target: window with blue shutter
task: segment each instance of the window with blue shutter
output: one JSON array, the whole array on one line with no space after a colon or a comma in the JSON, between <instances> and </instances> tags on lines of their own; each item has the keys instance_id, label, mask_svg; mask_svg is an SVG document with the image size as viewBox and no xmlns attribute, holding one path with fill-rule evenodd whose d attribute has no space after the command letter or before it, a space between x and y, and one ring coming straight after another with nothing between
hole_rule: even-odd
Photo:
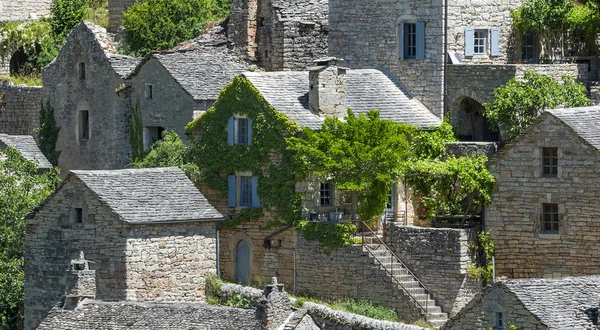
<instances>
[{"instance_id":1,"label":"window with blue shutter","mask_svg":"<svg viewBox=\"0 0 600 330\"><path fill-rule=\"evenodd\" d=\"M232 116L228 121L228 143L231 147L236 144L241 144L252 145L252 128L253 120L249 118L244 118Z\"/></svg>"},{"instance_id":2,"label":"window with blue shutter","mask_svg":"<svg viewBox=\"0 0 600 330\"><path fill-rule=\"evenodd\" d=\"M490 32L490 38L491 50L490 52L491 56L499 56L499 47L500 29L498 28L492 28Z\"/></svg>"},{"instance_id":3,"label":"window with blue shutter","mask_svg":"<svg viewBox=\"0 0 600 330\"><path fill-rule=\"evenodd\" d=\"M236 176L234 175L229 175L228 178L228 205L229 207L233 207L237 206L236 195L237 197L236 188Z\"/></svg>"},{"instance_id":4,"label":"window with blue shutter","mask_svg":"<svg viewBox=\"0 0 600 330\"><path fill-rule=\"evenodd\" d=\"M473 28L466 28L465 31L465 56L472 56L474 55L474 51L473 47L474 43L473 36L474 38L474 32Z\"/></svg>"},{"instance_id":5,"label":"window with blue shutter","mask_svg":"<svg viewBox=\"0 0 600 330\"><path fill-rule=\"evenodd\" d=\"M248 139L249 135L248 128L248 119L246 118L237 118L238 134L237 144L248 144Z\"/></svg>"},{"instance_id":6,"label":"window with blue shutter","mask_svg":"<svg viewBox=\"0 0 600 330\"><path fill-rule=\"evenodd\" d=\"M417 22L416 25L416 59L424 59L425 57L425 22Z\"/></svg>"},{"instance_id":7,"label":"window with blue shutter","mask_svg":"<svg viewBox=\"0 0 600 330\"><path fill-rule=\"evenodd\" d=\"M403 60L408 59L425 59L425 22L417 22L415 23L401 23L399 26L399 58Z\"/></svg>"},{"instance_id":8,"label":"window with blue shutter","mask_svg":"<svg viewBox=\"0 0 600 330\"><path fill-rule=\"evenodd\" d=\"M228 128L227 126L228 134L228 144L229 146L233 146L234 145L235 137L235 132L234 128L235 124L235 119L232 115L228 120Z\"/></svg>"},{"instance_id":9,"label":"window with blue shutter","mask_svg":"<svg viewBox=\"0 0 600 330\"><path fill-rule=\"evenodd\" d=\"M253 196L253 192L252 177L250 176L241 176L240 179L240 206L253 206L253 202L252 198Z\"/></svg>"},{"instance_id":10,"label":"window with blue shutter","mask_svg":"<svg viewBox=\"0 0 600 330\"><path fill-rule=\"evenodd\" d=\"M404 28L405 24L404 23L400 23L399 25L399 29L398 33L399 39L398 45L399 45L398 49L399 53L399 59L404 60L404 51L405 53L404 46Z\"/></svg>"},{"instance_id":11,"label":"window with blue shutter","mask_svg":"<svg viewBox=\"0 0 600 330\"><path fill-rule=\"evenodd\" d=\"M260 207L260 198L259 198L257 193L258 183L258 178L257 176L253 176L252 179L252 207Z\"/></svg>"},{"instance_id":12,"label":"window with blue shutter","mask_svg":"<svg viewBox=\"0 0 600 330\"><path fill-rule=\"evenodd\" d=\"M253 120L250 118L248 118L248 145L252 145L252 134Z\"/></svg>"}]
</instances>

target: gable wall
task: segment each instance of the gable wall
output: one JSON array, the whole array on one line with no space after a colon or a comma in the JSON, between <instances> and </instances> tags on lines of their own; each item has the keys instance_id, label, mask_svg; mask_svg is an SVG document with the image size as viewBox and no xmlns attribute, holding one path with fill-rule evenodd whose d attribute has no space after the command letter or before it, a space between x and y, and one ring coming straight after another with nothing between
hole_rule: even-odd
<instances>
[{"instance_id":1,"label":"gable wall","mask_svg":"<svg viewBox=\"0 0 600 330\"><path fill-rule=\"evenodd\" d=\"M491 206L486 208L486 229L490 231L496 247L496 275L512 278L555 277L598 274L600 269L596 261L600 254L597 250L589 247L595 246L600 229L598 219L600 178L597 171L600 155L598 151L584 143L566 126L550 115L544 121L532 127L528 133L520 139L512 149L500 151L502 158L491 163L490 172L497 178L496 186L492 194ZM541 230L542 203L558 203L560 230L559 234L544 234ZM558 178L541 178L541 147L558 147Z\"/></svg>"},{"instance_id":2,"label":"gable wall","mask_svg":"<svg viewBox=\"0 0 600 330\"><path fill-rule=\"evenodd\" d=\"M124 82L113 70L92 33L84 26L80 25L73 30L58 56L43 72L43 83L46 97L54 108L57 125L61 128L57 143L57 150L60 150L59 165L63 177L72 169L88 169L95 170L124 168L129 162L130 147L128 130L129 122L129 109L124 98L117 95L114 91ZM89 110L90 140L81 140L77 134L78 110ZM86 62L87 78L83 81L79 79L78 62Z\"/></svg>"}]
</instances>

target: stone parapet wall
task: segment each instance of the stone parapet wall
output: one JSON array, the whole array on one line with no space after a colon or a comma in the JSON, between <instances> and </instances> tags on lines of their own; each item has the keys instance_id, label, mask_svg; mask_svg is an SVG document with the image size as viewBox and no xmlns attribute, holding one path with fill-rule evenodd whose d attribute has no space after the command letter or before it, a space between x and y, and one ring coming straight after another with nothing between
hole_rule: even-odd
<instances>
[{"instance_id":1,"label":"stone parapet wall","mask_svg":"<svg viewBox=\"0 0 600 330\"><path fill-rule=\"evenodd\" d=\"M477 155L485 155L489 158L495 154L497 150L497 143L493 142L453 142L449 143L446 143L445 149L446 155L453 155L457 157L464 156L470 156L474 153Z\"/></svg>"},{"instance_id":2,"label":"stone parapet wall","mask_svg":"<svg viewBox=\"0 0 600 330\"><path fill-rule=\"evenodd\" d=\"M0 133L15 135L30 135L37 136L35 129L39 127L39 113L43 95L42 87L3 86L0 81Z\"/></svg>"},{"instance_id":3,"label":"stone parapet wall","mask_svg":"<svg viewBox=\"0 0 600 330\"><path fill-rule=\"evenodd\" d=\"M384 232L384 240L399 258L408 266L430 291L436 301L442 306L442 310L453 316L463 307L481 290L481 283L467 276L467 269L472 263L469 252L469 245L477 242L473 231L462 229L443 229L403 226L393 223L387 223Z\"/></svg>"}]
</instances>

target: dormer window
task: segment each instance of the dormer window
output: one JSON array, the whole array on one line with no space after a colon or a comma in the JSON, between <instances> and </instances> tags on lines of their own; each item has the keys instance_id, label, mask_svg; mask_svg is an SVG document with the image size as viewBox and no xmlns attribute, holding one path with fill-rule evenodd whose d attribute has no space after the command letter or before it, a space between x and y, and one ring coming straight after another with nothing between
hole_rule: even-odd
<instances>
[{"instance_id":1,"label":"dormer window","mask_svg":"<svg viewBox=\"0 0 600 330\"><path fill-rule=\"evenodd\" d=\"M87 76L86 71L86 63L84 62L79 62L78 65L79 80L86 80Z\"/></svg>"},{"instance_id":2,"label":"dormer window","mask_svg":"<svg viewBox=\"0 0 600 330\"><path fill-rule=\"evenodd\" d=\"M253 119L240 116L231 116L228 121L228 145L232 146L237 144L252 145L252 129Z\"/></svg>"}]
</instances>

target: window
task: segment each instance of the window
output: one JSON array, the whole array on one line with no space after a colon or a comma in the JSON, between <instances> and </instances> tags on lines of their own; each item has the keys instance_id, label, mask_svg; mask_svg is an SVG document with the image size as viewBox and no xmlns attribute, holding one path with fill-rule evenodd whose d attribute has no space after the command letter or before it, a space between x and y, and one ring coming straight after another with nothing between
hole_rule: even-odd
<instances>
[{"instance_id":1,"label":"window","mask_svg":"<svg viewBox=\"0 0 600 330\"><path fill-rule=\"evenodd\" d=\"M89 130L90 132L89 123L89 111L85 110L80 110L82 111L78 111L78 131L79 139L82 140L88 140L89 138Z\"/></svg>"},{"instance_id":2,"label":"window","mask_svg":"<svg viewBox=\"0 0 600 330\"><path fill-rule=\"evenodd\" d=\"M487 55L488 49L488 34L490 41L490 56L500 56L500 28L483 29L465 28L465 56Z\"/></svg>"},{"instance_id":3,"label":"window","mask_svg":"<svg viewBox=\"0 0 600 330\"><path fill-rule=\"evenodd\" d=\"M83 223L83 212L82 208L74 208L73 210L73 214L74 222L77 223Z\"/></svg>"},{"instance_id":4,"label":"window","mask_svg":"<svg viewBox=\"0 0 600 330\"><path fill-rule=\"evenodd\" d=\"M78 65L79 79L82 80L86 80L86 66L85 62L79 62Z\"/></svg>"},{"instance_id":5,"label":"window","mask_svg":"<svg viewBox=\"0 0 600 330\"><path fill-rule=\"evenodd\" d=\"M252 126L253 120L250 118L231 116L228 121L228 145L232 146L238 144L252 145Z\"/></svg>"},{"instance_id":6,"label":"window","mask_svg":"<svg viewBox=\"0 0 600 330\"><path fill-rule=\"evenodd\" d=\"M323 206L332 206L333 204L333 188L331 183L321 183L320 186L320 205Z\"/></svg>"},{"instance_id":7,"label":"window","mask_svg":"<svg viewBox=\"0 0 600 330\"><path fill-rule=\"evenodd\" d=\"M504 329L504 316L502 312L496 312L495 315L495 329Z\"/></svg>"},{"instance_id":8,"label":"window","mask_svg":"<svg viewBox=\"0 0 600 330\"><path fill-rule=\"evenodd\" d=\"M146 126L144 132L144 144L145 150L149 150L156 141L162 140L165 129L164 127L160 126L155 127L151 126Z\"/></svg>"},{"instance_id":9,"label":"window","mask_svg":"<svg viewBox=\"0 0 600 330\"><path fill-rule=\"evenodd\" d=\"M543 147L542 150L542 176L547 177L556 177L558 172L558 167L557 160L558 162L557 147Z\"/></svg>"},{"instance_id":10,"label":"window","mask_svg":"<svg viewBox=\"0 0 600 330\"><path fill-rule=\"evenodd\" d=\"M260 199L257 194L258 178L249 174L242 174L238 175L228 175L228 207L260 207Z\"/></svg>"},{"instance_id":11,"label":"window","mask_svg":"<svg viewBox=\"0 0 600 330\"><path fill-rule=\"evenodd\" d=\"M533 33L526 33L522 38L522 59L524 63L537 63L537 36Z\"/></svg>"},{"instance_id":12,"label":"window","mask_svg":"<svg viewBox=\"0 0 600 330\"><path fill-rule=\"evenodd\" d=\"M399 58L403 60L410 59L425 59L425 22L417 22L415 23L403 23L399 24Z\"/></svg>"},{"instance_id":13,"label":"window","mask_svg":"<svg viewBox=\"0 0 600 330\"><path fill-rule=\"evenodd\" d=\"M475 30L473 40L473 47L474 55L486 55L487 41L487 31L485 30Z\"/></svg>"},{"instance_id":14,"label":"window","mask_svg":"<svg viewBox=\"0 0 600 330\"><path fill-rule=\"evenodd\" d=\"M548 203L543 203L543 224L542 228L544 233L559 233L559 225L558 208L558 204Z\"/></svg>"},{"instance_id":15,"label":"window","mask_svg":"<svg viewBox=\"0 0 600 330\"><path fill-rule=\"evenodd\" d=\"M153 96L153 85L149 84L147 84L146 87L145 97L151 99Z\"/></svg>"}]
</instances>

